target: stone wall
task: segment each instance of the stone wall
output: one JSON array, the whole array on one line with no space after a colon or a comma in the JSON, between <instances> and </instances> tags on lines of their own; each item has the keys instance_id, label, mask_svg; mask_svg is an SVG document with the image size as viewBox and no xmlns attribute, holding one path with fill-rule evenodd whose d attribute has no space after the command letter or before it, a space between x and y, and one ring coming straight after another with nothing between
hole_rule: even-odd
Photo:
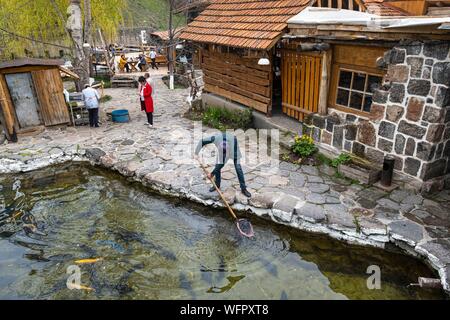
<instances>
[{"instance_id":1,"label":"stone wall","mask_svg":"<svg viewBox=\"0 0 450 320\"><path fill-rule=\"evenodd\" d=\"M387 70L382 87L374 93L370 116L364 117L338 111L330 108L327 116L312 115L305 123L311 125L312 135L315 140L329 146L336 151L347 151L367 159L376 164L381 165L386 155L393 155L395 159L395 171L419 181L425 181L422 187L425 192L450 186L450 82L450 43L435 41L431 42L401 42L385 53L383 61Z\"/></svg>"}]
</instances>

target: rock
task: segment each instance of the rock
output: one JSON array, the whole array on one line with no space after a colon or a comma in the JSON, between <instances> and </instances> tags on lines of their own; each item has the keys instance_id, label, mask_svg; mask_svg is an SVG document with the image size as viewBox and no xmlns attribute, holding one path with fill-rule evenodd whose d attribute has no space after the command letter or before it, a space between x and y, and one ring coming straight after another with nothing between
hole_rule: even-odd
<instances>
[{"instance_id":1,"label":"rock","mask_svg":"<svg viewBox=\"0 0 450 320\"><path fill-rule=\"evenodd\" d=\"M420 167L420 161L416 159L409 157L405 159L405 163L404 171L409 174L413 176L417 176L418 171Z\"/></svg>"},{"instance_id":2,"label":"rock","mask_svg":"<svg viewBox=\"0 0 450 320\"><path fill-rule=\"evenodd\" d=\"M326 131L322 131L322 135L321 139L322 143L324 143L328 145L331 145L332 141L332 134Z\"/></svg>"},{"instance_id":3,"label":"rock","mask_svg":"<svg viewBox=\"0 0 450 320\"><path fill-rule=\"evenodd\" d=\"M87 148L85 154L87 158L96 162L99 162L101 158L102 157L107 154L104 151L99 148Z\"/></svg>"},{"instance_id":4,"label":"rock","mask_svg":"<svg viewBox=\"0 0 450 320\"><path fill-rule=\"evenodd\" d=\"M436 91L435 96L435 105L442 108L450 105L450 89L442 86L439 86Z\"/></svg>"},{"instance_id":5,"label":"rock","mask_svg":"<svg viewBox=\"0 0 450 320\"><path fill-rule=\"evenodd\" d=\"M411 70L410 71L410 76L414 78L420 78L422 74L422 69L424 61L424 59L419 57L407 57L406 61L408 65L410 65Z\"/></svg>"},{"instance_id":6,"label":"rock","mask_svg":"<svg viewBox=\"0 0 450 320\"><path fill-rule=\"evenodd\" d=\"M297 206L295 209L295 214L302 219L308 222L313 223L318 223L323 222L326 218L326 216L322 207L320 206L308 203L302 203L302 205Z\"/></svg>"},{"instance_id":7,"label":"rock","mask_svg":"<svg viewBox=\"0 0 450 320\"><path fill-rule=\"evenodd\" d=\"M328 191L329 191L330 187L326 184L320 183L309 183L305 186L313 193L324 193Z\"/></svg>"},{"instance_id":8,"label":"rock","mask_svg":"<svg viewBox=\"0 0 450 320\"><path fill-rule=\"evenodd\" d=\"M408 93L414 95L422 96L426 97L429 93L431 88L431 84L429 80L421 80L411 79L409 82L407 89Z\"/></svg>"},{"instance_id":9,"label":"rock","mask_svg":"<svg viewBox=\"0 0 450 320\"><path fill-rule=\"evenodd\" d=\"M403 241L407 243L412 246L414 246L423 239L424 235L424 230L423 226L411 221L407 220L401 220L399 221L395 221L388 224L388 231L390 236L395 239Z\"/></svg>"},{"instance_id":10,"label":"rock","mask_svg":"<svg viewBox=\"0 0 450 320\"><path fill-rule=\"evenodd\" d=\"M434 157L435 149L436 149L435 145L432 145L426 142L419 142L417 145L417 150L416 157L425 161L429 161Z\"/></svg>"},{"instance_id":11,"label":"rock","mask_svg":"<svg viewBox=\"0 0 450 320\"><path fill-rule=\"evenodd\" d=\"M393 48L385 53L385 58L384 56L385 61L389 64L395 65L396 64L401 64L405 62L406 50L404 49L397 48Z\"/></svg>"},{"instance_id":12,"label":"rock","mask_svg":"<svg viewBox=\"0 0 450 320\"><path fill-rule=\"evenodd\" d=\"M249 204L257 208L271 209L276 200L280 197L280 193L262 193L252 196L249 200Z\"/></svg>"},{"instance_id":13,"label":"rock","mask_svg":"<svg viewBox=\"0 0 450 320\"><path fill-rule=\"evenodd\" d=\"M385 139L379 138L378 143L378 149L379 149L386 152L390 153L391 152L393 147L393 143L392 142Z\"/></svg>"},{"instance_id":14,"label":"rock","mask_svg":"<svg viewBox=\"0 0 450 320\"><path fill-rule=\"evenodd\" d=\"M282 195L274 204L272 208L273 215L281 220L281 221L286 222L291 222L293 213L296 206L299 201L297 198L287 195Z\"/></svg>"},{"instance_id":15,"label":"rock","mask_svg":"<svg viewBox=\"0 0 450 320\"><path fill-rule=\"evenodd\" d=\"M415 124L406 122L405 120L401 120L398 129L399 133L400 132L413 137L420 139L424 136L426 132L426 128L424 128Z\"/></svg>"},{"instance_id":16,"label":"rock","mask_svg":"<svg viewBox=\"0 0 450 320\"><path fill-rule=\"evenodd\" d=\"M444 115L444 109L439 108L435 108L431 106L427 105L426 107L425 105L425 110L423 114L422 120L432 123L436 123L440 122Z\"/></svg>"},{"instance_id":17,"label":"rock","mask_svg":"<svg viewBox=\"0 0 450 320\"><path fill-rule=\"evenodd\" d=\"M311 175L318 175L319 173L317 168L313 166L304 165L302 166L301 167L301 171L306 174Z\"/></svg>"},{"instance_id":18,"label":"rock","mask_svg":"<svg viewBox=\"0 0 450 320\"><path fill-rule=\"evenodd\" d=\"M279 176L270 176L269 179L269 185L274 186L285 186L288 184L289 180L288 178Z\"/></svg>"},{"instance_id":19,"label":"rock","mask_svg":"<svg viewBox=\"0 0 450 320\"><path fill-rule=\"evenodd\" d=\"M373 95L373 103L384 104L387 102L389 94L389 91L379 90L381 89L375 89Z\"/></svg>"},{"instance_id":20,"label":"rock","mask_svg":"<svg viewBox=\"0 0 450 320\"><path fill-rule=\"evenodd\" d=\"M417 251L429 257L432 262L437 266L441 268L450 264L450 238L445 239L439 239L433 240L417 246Z\"/></svg>"},{"instance_id":21,"label":"rock","mask_svg":"<svg viewBox=\"0 0 450 320\"><path fill-rule=\"evenodd\" d=\"M325 204L324 207L328 221L328 223L332 225L336 225L340 227L351 228L355 228L356 226L354 220L355 220L354 216L347 212L347 208L340 204Z\"/></svg>"},{"instance_id":22,"label":"rock","mask_svg":"<svg viewBox=\"0 0 450 320\"><path fill-rule=\"evenodd\" d=\"M355 140L356 138L358 128L359 127L353 124L352 124L350 125L346 125L345 130L345 139L351 141Z\"/></svg>"},{"instance_id":23,"label":"rock","mask_svg":"<svg viewBox=\"0 0 450 320\"><path fill-rule=\"evenodd\" d=\"M211 187L211 185L210 184L202 184L198 185L192 186L190 192L191 192L193 196L198 197L202 200L212 200L219 201L220 197L216 191L212 192L208 191ZM149 175L153 175L155 174L151 174ZM147 178L148 174L146 177Z\"/></svg>"},{"instance_id":24,"label":"rock","mask_svg":"<svg viewBox=\"0 0 450 320\"><path fill-rule=\"evenodd\" d=\"M364 157L365 153L365 147L364 145L360 143L355 141L353 144L352 148L352 152L356 155L360 157Z\"/></svg>"},{"instance_id":25,"label":"rock","mask_svg":"<svg viewBox=\"0 0 450 320\"><path fill-rule=\"evenodd\" d=\"M313 193L306 196L306 201L310 203L317 204L325 204L326 202L326 200L324 196L320 194ZM337 203L340 203L339 199ZM335 203L337 202L332 202Z\"/></svg>"},{"instance_id":26,"label":"rock","mask_svg":"<svg viewBox=\"0 0 450 320\"><path fill-rule=\"evenodd\" d=\"M368 159L372 162L379 165L383 163L384 159L384 153L376 149L370 148L366 148L366 150L365 157Z\"/></svg>"},{"instance_id":27,"label":"rock","mask_svg":"<svg viewBox=\"0 0 450 320\"><path fill-rule=\"evenodd\" d=\"M397 83L393 83L391 86L390 90L389 101L395 103L402 103L405 96L405 86L402 84Z\"/></svg>"},{"instance_id":28,"label":"rock","mask_svg":"<svg viewBox=\"0 0 450 320\"><path fill-rule=\"evenodd\" d=\"M403 151L405 147L405 144L406 140L404 136L400 134L397 134L396 137L395 142L395 146L394 148L396 153L399 154L403 154Z\"/></svg>"},{"instance_id":29,"label":"rock","mask_svg":"<svg viewBox=\"0 0 450 320\"><path fill-rule=\"evenodd\" d=\"M409 67L406 65L390 65L387 72L386 76L386 80L393 82L403 83L407 82L407 81L409 77Z\"/></svg>"},{"instance_id":30,"label":"rock","mask_svg":"<svg viewBox=\"0 0 450 320\"><path fill-rule=\"evenodd\" d=\"M369 236L370 235L387 235L387 226L383 224L375 219L371 218L363 217L358 220L358 224L362 233Z\"/></svg>"},{"instance_id":31,"label":"rock","mask_svg":"<svg viewBox=\"0 0 450 320\"><path fill-rule=\"evenodd\" d=\"M386 119L392 122L397 123L399 119L403 116L404 110L405 109L401 106L395 105L389 105L386 109Z\"/></svg>"},{"instance_id":32,"label":"rock","mask_svg":"<svg viewBox=\"0 0 450 320\"><path fill-rule=\"evenodd\" d=\"M442 138L444 132L445 126L444 124L433 124L429 126L428 131L426 138L427 141L435 143L440 142Z\"/></svg>"},{"instance_id":33,"label":"rock","mask_svg":"<svg viewBox=\"0 0 450 320\"><path fill-rule=\"evenodd\" d=\"M423 54L427 57L435 58L439 60L443 60L447 58L449 50L450 45L448 42L436 41L437 42L426 43L423 48Z\"/></svg>"},{"instance_id":34,"label":"rock","mask_svg":"<svg viewBox=\"0 0 450 320\"><path fill-rule=\"evenodd\" d=\"M359 128L358 133L358 138L357 140L363 144L370 146L375 146L376 142L376 132L374 127L370 122L366 121L361 121L358 125Z\"/></svg>"},{"instance_id":35,"label":"rock","mask_svg":"<svg viewBox=\"0 0 450 320\"><path fill-rule=\"evenodd\" d=\"M424 181L444 175L446 168L447 163L446 159L442 158L442 159L437 160L430 163L424 163L422 170L421 177Z\"/></svg>"},{"instance_id":36,"label":"rock","mask_svg":"<svg viewBox=\"0 0 450 320\"><path fill-rule=\"evenodd\" d=\"M432 75L433 83L437 84L441 84L446 86L450 86L450 62L438 62L434 64L433 69Z\"/></svg>"},{"instance_id":37,"label":"rock","mask_svg":"<svg viewBox=\"0 0 450 320\"><path fill-rule=\"evenodd\" d=\"M230 205L234 204L236 199L236 190L233 188L228 188L222 193L225 199L229 204Z\"/></svg>"},{"instance_id":38,"label":"rock","mask_svg":"<svg viewBox=\"0 0 450 320\"><path fill-rule=\"evenodd\" d=\"M425 104L425 100L417 97L410 97L408 101L407 109L406 118L407 119L414 122L418 121L421 119L423 110Z\"/></svg>"},{"instance_id":39,"label":"rock","mask_svg":"<svg viewBox=\"0 0 450 320\"><path fill-rule=\"evenodd\" d=\"M332 144L335 148L340 149L342 149L344 133L344 128L341 126L335 126L333 134Z\"/></svg>"},{"instance_id":40,"label":"rock","mask_svg":"<svg viewBox=\"0 0 450 320\"><path fill-rule=\"evenodd\" d=\"M135 141L130 139L127 139L123 141L122 140L121 145L128 146L132 145L136 142Z\"/></svg>"}]
</instances>

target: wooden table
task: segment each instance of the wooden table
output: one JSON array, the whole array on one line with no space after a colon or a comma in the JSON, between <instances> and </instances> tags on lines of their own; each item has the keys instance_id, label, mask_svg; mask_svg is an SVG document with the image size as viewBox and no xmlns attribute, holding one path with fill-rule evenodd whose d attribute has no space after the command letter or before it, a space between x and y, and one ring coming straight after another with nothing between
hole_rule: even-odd
<instances>
[{"instance_id":1,"label":"wooden table","mask_svg":"<svg viewBox=\"0 0 450 320\"><path fill-rule=\"evenodd\" d=\"M139 62L140 61L129 61L128 64L129 64L131 68L131 72L137 72L139 71L136 67Z\"/></svg>"}]
</instances>

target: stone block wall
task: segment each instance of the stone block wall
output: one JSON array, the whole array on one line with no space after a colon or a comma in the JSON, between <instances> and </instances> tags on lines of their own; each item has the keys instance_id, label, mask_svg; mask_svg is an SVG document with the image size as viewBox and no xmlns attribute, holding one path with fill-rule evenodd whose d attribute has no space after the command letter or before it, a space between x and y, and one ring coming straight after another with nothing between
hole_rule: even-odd
<instances>
[{"instance_id":1,"label":"stone block wall","mask_svg":"<svg viewBox=\"0 0 450 320\"><path fill-rule=\"evenodd\" d=\"M329 108L327 116L312 115L305 122L315 140L330 146L337 151L347 151L368 159L374 163L381 165L386 154L395 156L395 171L425 182L422 187L427 191L443 188L446 180L448 189L450 178L450 118L450 43L441 41L422 42L412 41L399 43L385 54L383 59L387 70L382 86L374 93L370 115L360 116Z\"/></svg>"}]
</instances>

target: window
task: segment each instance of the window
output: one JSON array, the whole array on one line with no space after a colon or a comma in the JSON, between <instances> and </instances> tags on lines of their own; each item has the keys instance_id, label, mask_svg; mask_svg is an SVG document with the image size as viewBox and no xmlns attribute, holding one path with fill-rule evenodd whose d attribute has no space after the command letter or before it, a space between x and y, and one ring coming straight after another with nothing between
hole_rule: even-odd
<instances>
[{"instance_id":1,"label":"window","mask_svg":"<svg viewBox=\"0 0 450 320\"><path fill-rule=\"evenodd\" d=\"M352 70L340 69L339 73L335 105L369 113L372 102L372 96L374 91L378 88L382 81L382 77L377 75L369 74L365 72L356 71Z\"/></svg>"}]
</instances>

